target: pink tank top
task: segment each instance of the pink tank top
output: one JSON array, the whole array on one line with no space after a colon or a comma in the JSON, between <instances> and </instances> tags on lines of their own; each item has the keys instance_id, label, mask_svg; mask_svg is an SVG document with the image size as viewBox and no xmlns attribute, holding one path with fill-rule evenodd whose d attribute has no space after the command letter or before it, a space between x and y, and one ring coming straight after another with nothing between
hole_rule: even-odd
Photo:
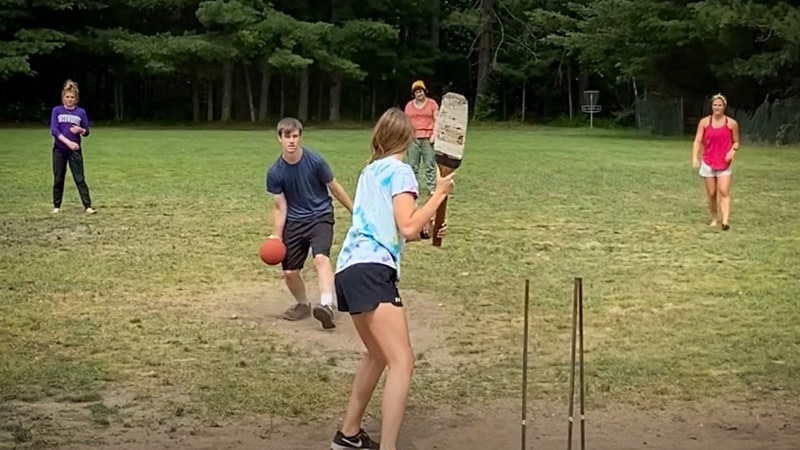
<instances>
[{"instance_id":1,"label":"pink tank top","mask_svg":"<svg viewBox=\"0 0 800 450\"><path fill-rule=\"evenodd\" d=\"M724 124L717 128L714 127L709 116L709 125L704 127L704 136L703 140L704 146L703 161L714 170L725 170L729 167L730 163L725 161L726 154L731 150L733 142L732 133L728 126L728 119L726 115Z\"/></svg>"}]
</instances>

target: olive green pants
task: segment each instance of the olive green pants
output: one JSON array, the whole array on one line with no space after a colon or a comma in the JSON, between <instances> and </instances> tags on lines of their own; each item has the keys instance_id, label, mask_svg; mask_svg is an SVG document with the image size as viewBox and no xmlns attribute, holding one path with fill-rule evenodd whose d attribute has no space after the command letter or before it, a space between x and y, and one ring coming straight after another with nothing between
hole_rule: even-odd
<instances>
[{"instance_id":1,"label":"olive green pants","mask_svg":"<svg viewBox=\"0 0 800 450\"><path fill-rule=\"evenodd\" d=\"M407 162L412 168L415 176L418 176L420 162L424 164L426 186L429 194L433 193L435 189L436 177L436 166L433 147L429 139L423 138L414 140L407 153Z\"/></svg>"}]
</instances>

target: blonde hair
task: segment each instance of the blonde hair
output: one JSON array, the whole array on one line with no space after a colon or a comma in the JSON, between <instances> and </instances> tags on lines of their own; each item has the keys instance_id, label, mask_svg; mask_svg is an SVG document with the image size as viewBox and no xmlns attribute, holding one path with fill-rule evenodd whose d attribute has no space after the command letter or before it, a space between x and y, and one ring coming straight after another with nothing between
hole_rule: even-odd
<instances>
[{"instance_id":1,"label":"blonde hair","mask_svg":"<svg viewBox=\"0 0 800 450\"><path fill-rule=\"evenodd\" d=\"M413 141L415 136L415 129L410 119L403 111L396 107L392 107L383 113L374 127L371 145L371 155L368 164L388 156L399 154L407 150Z\"/></svg>"},{"instance_id":2,"label":"blonde hair","mask_svg":"<svg viewBox=\"0 0 800 450\"><path fill-rule=\"evenodd\" d=\"M67 79L64 84L62 90L62 98L65 94L70 92L74 94L76 98L76 103L79 99L79 88L77 83L70 79Z\"/></svg>"},{"instance_id":3,"label":"blonde hair","mask_svg":"<svg viewBox=\"0 0 800 450\"><path fill-rule=\"evenodd\" d=\"M718 93L712 97L711 100L712 105L714 101L718 99L722 101L723 105L723 107L727 108L727 100L725 96L720 93Z\"/></svg>"}]
</instances>

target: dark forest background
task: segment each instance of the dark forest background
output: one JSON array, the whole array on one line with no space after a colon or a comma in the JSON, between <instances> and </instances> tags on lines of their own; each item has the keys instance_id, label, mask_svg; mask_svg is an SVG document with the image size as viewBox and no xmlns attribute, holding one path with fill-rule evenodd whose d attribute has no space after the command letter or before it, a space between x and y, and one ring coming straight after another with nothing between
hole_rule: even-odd
<instances>
[{"instance_id":1,"label":"dark forest background","mask_svg":"<svg viewBox=\"0 0 800 450\"><path fill-rule=\"evenodd\" d=\"M407 102L413 80L424 79L435 99L451 89L469 96L474 119L560 123L586 120L580 108L585 89L599 90L605 123L634 126L640 119L635 111L648 96L680 100L680 123L690 132L712 94L723 91L734 108L753 112L760 106L797 98L800 87L800 4L796 1L705 0L277 0L0 0L0 83L3 100L0 115L3 122L46 122L50 108L59 102L61 85L68 77L80 83L81 102L94 121L228 122L235 121L265 122L290 114L313 123L372 120L387 107ZM791 128L800 116L783 119Z\"/></svg>"}]
</instances>

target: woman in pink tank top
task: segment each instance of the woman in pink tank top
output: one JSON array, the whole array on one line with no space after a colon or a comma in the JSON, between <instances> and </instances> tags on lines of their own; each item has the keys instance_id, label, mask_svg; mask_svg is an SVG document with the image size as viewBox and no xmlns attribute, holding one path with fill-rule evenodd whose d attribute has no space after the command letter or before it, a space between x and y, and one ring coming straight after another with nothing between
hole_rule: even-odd
<instances>
[{"instance_id":1,"label":"woman in pink tank top","mask_svg":"<svg viewBox=\"0 0 800 450\"><path fill-rule=\"evenodd\" d=\"M722 230L729 230L730 202L730 191L732 166L736 153L739 148L739 127L737 122L732 118L726 115L727 99L721 94L717 94L712 99L712 114L699 121L693 146L692 161L693 168L699 171L700 176L704 179L709 209L711 217L710 226L716 226L721 215L721 224ZM704 150L700 158L701 147Z\"/></svg>"}]
</instances>

